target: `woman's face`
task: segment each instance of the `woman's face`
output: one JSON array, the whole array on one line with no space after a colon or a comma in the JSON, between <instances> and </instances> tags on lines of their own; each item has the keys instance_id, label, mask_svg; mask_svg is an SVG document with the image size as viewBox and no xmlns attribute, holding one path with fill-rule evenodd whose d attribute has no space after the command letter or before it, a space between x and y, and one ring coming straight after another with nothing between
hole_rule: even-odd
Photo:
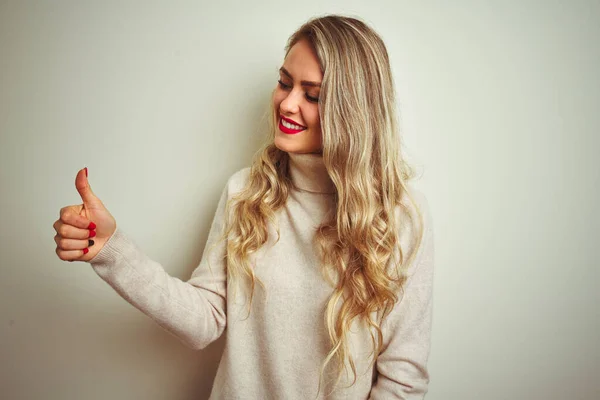
<instances>
[{"instance_id":1,"label":"woman's face","mask_svg":"<svg viewBox=\"0 0 600 400\"><path fill-rule=\"evenodd\" d=\"M308 42L300 39L290 50L279 72L280 78L277 86L273 93L273 103L277 125L274 143L280 150L291 153L322 153L322 141L321 128L318 107L318 99L323 75L320 70L318 60Z\"/></svg>"}]
</instances>

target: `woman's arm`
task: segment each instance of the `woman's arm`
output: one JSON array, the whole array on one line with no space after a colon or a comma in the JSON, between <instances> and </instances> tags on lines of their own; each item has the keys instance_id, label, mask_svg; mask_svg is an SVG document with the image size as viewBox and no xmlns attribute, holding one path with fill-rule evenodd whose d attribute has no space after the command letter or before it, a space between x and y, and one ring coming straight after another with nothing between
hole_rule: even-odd
<instances>
[{"instance_id":1,"label":"woman's arm","mask_svg":"<svg viewBox=\"0 0 600 400\"><path fill-rule=\"evenodd\" d=\"M382 328L384 336L384 347L377 360L377 379L371 391L369 399L375 400L382 399L395 399L412 400L423 399L428 390L429 378L427 364L430 348L432 317L432 298L434 263L434 240L432 222L427 201L424 196L420 195L419 205L423 214L424 224L424 236L412 267L408 270L409 276L404 287L404 293L384 323Z\"/></svg>"},{"instance_id":2,"label":"woman's arm","mask_svg":"<svg viewBox=\"0 0 600 400\"><path fill-rule=\"evenodd\" d=\"M226 326L226 295L225 242L223 241L209 252L212 245L220 237L223 228L225 203L229 197L231 178L223 191L214 217L201 262L187 282L168 275L162 266L148 257L128 236L124 231L118 228L100 252L90 262L96 273L127 301L147 315L186 345L194 349L202 349L221 336ZM209 256L211 270L208 265Z\"/></svg>"}]
</instances>

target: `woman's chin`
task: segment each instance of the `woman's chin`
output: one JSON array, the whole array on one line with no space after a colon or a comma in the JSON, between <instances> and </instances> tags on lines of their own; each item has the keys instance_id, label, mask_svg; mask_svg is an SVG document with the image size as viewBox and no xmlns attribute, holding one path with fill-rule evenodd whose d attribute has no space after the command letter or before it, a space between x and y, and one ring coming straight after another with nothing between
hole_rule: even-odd
<instances>
[{"instance_id":1,"label":"woman's chin","mask_svg":"<svg viewBox=\"0 0 600 400\"><path fill-rule=\"evenodd\" d=\"M274 144L279 150L284 151L290 153L322 153L322 144L318 144L304 141L299 138L295 138L294 135L289 135L278 131L274 138Z\"/></svg>"},{"instance_id":2,"label":"woman's chin","mask_svg":"<svg viewBox=\"0 0 600 400\"><path fill-rule=\"evenodd\" d=\"M292 152L297 151L298 146L292 143L290 143L290 140L285 136L288 136L280 132L275 136L274 140L274 144L279 150L287 152Z\"/></svg>"}]
</instances>

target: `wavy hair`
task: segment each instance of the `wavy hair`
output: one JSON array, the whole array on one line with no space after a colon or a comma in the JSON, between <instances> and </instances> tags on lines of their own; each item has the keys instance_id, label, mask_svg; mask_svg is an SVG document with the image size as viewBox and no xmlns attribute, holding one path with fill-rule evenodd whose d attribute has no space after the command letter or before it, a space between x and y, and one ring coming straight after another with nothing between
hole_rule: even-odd
<instances>
[{"instance_id":1,"label":"wavy hair","mask_svg":"<svg viewBox=\"0 0 600 400\"><path fill-rule=\"evenodd\" d=\"M395 92L387 50L380 36L360 19L338 15L326 15L308 20L289 38L285 48L285 55L300 40L307 40L317 56L323 76L318 106L322 133L324 164L336 189L335 197L336 213L315 230L314 245L320 257L323 276L334 288L324 311L324 320L332 347L321 366L318 393L321 389L321 379L326 366L335 358L338 369L336 386L349 363L354 375L353 385L357 378L355 364L346 339L353 321L362 322L369 331L373 345L371 367L383 348L382 323L392 310L407 278L406 270L414 258L416 250L407 259L399 244L399 227L396 220L397 207L408 209L402 200L407 196L419 216L420 228L415 249L420 248L423 231L423 216L405 184L416 175L413 168L404 160L395 107ZM226 250L228 289L231 284L233 292L244 277L250 289L249 314L257 280L264 290L264 285L254 273L248 258L268 241L268 222L274 223L275 212L284 206L292 186L288 171L289 156L273 144L277 125L276 113L271 102L268 135L265 143L253 158L246 187L227 202L225 228L221 239L227 238Z\"/></svg>"}]
</instances>

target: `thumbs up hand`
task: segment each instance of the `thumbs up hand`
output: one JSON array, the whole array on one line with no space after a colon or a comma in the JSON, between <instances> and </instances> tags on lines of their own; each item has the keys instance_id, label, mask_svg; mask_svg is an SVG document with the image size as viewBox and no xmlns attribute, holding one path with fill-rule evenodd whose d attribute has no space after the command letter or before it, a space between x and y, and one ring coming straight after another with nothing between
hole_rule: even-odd
<instances>
[{"instance_id":1,"label":"thumbs up hand","mask_svg":"<svg viewBox=\"0 0 600 400\"><path fill-rule=\"evenodd\" d=\"M87 167L77 172L75 184L83 202L82 204L63 207L60 211L60 218L52 225L57 233L54 238L57 245L56 252L59 258L66 261L90 261L97 255L116 230L116 221L98 197L92 191L87 178Z\"/></svg>"}]
</instances>

